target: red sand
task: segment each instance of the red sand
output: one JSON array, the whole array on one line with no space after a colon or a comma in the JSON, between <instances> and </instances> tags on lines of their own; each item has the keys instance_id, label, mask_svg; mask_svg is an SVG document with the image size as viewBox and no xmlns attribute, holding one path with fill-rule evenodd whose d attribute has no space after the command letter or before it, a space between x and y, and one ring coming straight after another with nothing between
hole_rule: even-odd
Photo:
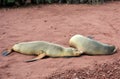
<instances>
[{"instance_id":1,"label":"red sand","mask_svg":"<svg viewBox=\"0 0 120 79\"><path fill-rule=\"evenodd\" d=\"M15 52L6 57L4 57L0 55L0 79L44 79L45 77L49 77L52 73L65 71L66 70L75 69L75 70L90 66L91 67L95 67L92 65L96 64L100 64L112 62L118 59L119 59L120 51L119 49L120 47L120 2L111 2L113 3L108 3L101 5L85 5L87 4L81 5L83 4L75 5L55 5L57 4L49 5L41 5L33 7L22 8L8 9L0 9L0 53L4 49L16 43L25 41L42 40L51 42L63 45L64 46L68 47L68 41L72 35L79 34L81 34L87 36L92 36L97 40L106 43L114 45L118 47L118 49L117 53L112 55L106 56L90 56L84 55L80 57L66 58L48 58L37 61L36 62L26 63L24 61L35 57L33 56L29 56L20 54Z\"/></svg>"}]
</instances>

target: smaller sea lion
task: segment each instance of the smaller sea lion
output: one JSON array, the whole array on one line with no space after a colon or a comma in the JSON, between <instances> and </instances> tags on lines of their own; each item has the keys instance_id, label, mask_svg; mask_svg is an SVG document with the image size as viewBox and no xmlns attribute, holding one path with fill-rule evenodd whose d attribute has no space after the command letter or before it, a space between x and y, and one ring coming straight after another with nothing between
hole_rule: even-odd
<instances>
[{"instance_id":1,"label":"smaller sea lion","mask_svg":"<svg viewBox=\"0 0 120 79\"><path fill-rule=\"evenodd\" d=\"M30 60L27 60L27 62L35 61L36 60L41 59L46 56L53 57L64 57L77 56L81 56L79 55L83 52L80 51L80 52L76 49L68 47L70 48L67 48L60 45L56 44L43 41L34 41L30 42L24 42L13 45L10 49L3 51L3 55L6 56L12 52L13 51L18 52L23 54L34 55L32 54L37 55L37 57Z\"/></svg>"},{"instance_id":2,"label":"smaller sea lion","mask_svg":"<svg viewBox=\"0 0 120 79\"><path fill-rule=\"evenodd\" d=\"M91 36L90 38L80 35L76 34L78 35L74 35L74 36L70 38L69 43L70 46L73 47L77 48L79 51L83 51L84 54L95 55L104 55L113 54L117 49L115 46L102 43L98 41L91 39Z\"/></svg>"}]
</instances>

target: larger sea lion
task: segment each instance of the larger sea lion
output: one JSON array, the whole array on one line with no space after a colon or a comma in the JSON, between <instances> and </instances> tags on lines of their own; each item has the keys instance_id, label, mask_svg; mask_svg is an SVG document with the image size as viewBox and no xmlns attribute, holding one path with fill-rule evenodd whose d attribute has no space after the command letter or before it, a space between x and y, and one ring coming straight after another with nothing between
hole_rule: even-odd
<instances>
[{"instance_id":1,"label":"larger sea lion","mask_svg":"<svg viewBox=\"0 0 120 79\"><path fill-rule=\"evenodd\" d=\"M113 54L117 49L114 45L110 45L102 43L93 39L80 35L76 34L78 35L74 35L74 36L70 38L69 43L70 46L73 47L77 48L79 51L83 51L83 53L91 55L106 55Z\"/></svg>"},{"instance_id":2,"label":"larger sea lion","mask_svg":"<svg viewBox=\"0 0 120 79\"><path fill-rule=\"evenodd\" d=\"M80 52L77 50L73 48L69 48L71 47L67 48L57 44L47 42L43 41L33 41L31 42L24 42L13 45L10 49L3 51L3 55L6 56L12 52L14 51L17 52L24 54L33 55L33 54L38 56L37 57L30 60L27 60L27 62L35 61L36 60L41 59L46 56L53 57L64 57L77 56L81 55L82 52Z\"/></svg>"}]
</instances>

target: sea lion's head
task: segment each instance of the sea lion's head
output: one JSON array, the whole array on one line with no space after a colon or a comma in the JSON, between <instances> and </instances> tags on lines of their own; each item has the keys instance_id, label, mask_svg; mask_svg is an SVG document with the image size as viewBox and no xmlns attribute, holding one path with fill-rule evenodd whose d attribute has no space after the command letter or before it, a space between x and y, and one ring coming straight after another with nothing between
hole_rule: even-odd
<instances>
[{"instance_id":1,"label":"sea lion's head","mask_svg":"<svg viewBox=\"0 0 120 79\"><path fill-rule=\"evenodd\" d=\"M63 51L70 56L80 56L83 52L78 50L74 48L67 48Z\"/></svg>"},{"instance_id":2,"label":"sea lion's head","mask_svg":"<svg viewBox=\"0 0 120 79\"><path fill-rule=\"evenodd\" d=\"M82 52L84 51L76 50L78 49L73 49L73 55L75 56L79 56L84 53Z\"/></svg>"}]
</instances>

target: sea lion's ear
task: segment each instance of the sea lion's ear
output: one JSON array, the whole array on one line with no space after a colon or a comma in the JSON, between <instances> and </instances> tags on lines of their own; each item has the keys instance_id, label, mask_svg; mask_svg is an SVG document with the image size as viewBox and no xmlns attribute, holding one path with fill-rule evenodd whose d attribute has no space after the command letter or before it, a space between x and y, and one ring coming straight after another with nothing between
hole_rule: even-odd
<instances>
[{"instance_id":1,"label":"sea lion's ear","mask_svg":"<svg viewBox=\"0 0 120 79\"><path fill-rule=\"evenodd\" d=\"M92 39L93 39L95 38L91 36L87 36L87 38Z\"/></svg>"}]
</instances>

